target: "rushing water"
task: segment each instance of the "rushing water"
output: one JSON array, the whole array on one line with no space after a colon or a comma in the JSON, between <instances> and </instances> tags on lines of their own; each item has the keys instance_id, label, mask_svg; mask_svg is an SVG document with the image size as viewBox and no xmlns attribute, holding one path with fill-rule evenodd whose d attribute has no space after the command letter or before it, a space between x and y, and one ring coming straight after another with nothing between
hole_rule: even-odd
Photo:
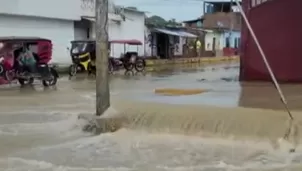
<instances>
[{"instance_id":1,"label":"rushing water","mask_svg":"<svg viewBox=\"0 0 302 171\"><path fill-rule=\"evenodd\" d=\"M68 171L137 170L164 171L168 170L225 171L237 170L254 171L288 171L301 170L302 152L299 146L296 153L288 153L293 144L278 139L283 135L286 125L287 115L282 111L259 109L245 109L237 106L261 108L281 109L279 100L265 97L265 93L272 97L276 96L270 85L265 84L249 85L242 85L235 81L239 67L219 66L215 69L209 68L197 68L185 70L169 71L138 76L124 77L117 75L111 81L112 108L108 110L107 116L115 116L111 121L120 128L115 132L93 136L80 130L84 122L76 118L80 114L94 113L94 81L90 79L70 81L64 78L60 82L56 90L44 90L40 87L21 89L17 87L6 87L1 90L0 107L0 170L15 171ZM199 88L212 89L210 93L193 96L179 97L165 97L153 94L153 89L162 87L183 88ZM296 86L288 86L286 91L292 108L299 110L298 100L302 96L291 94L292 89L300 89Z\"/></svg>"}]
</instances>

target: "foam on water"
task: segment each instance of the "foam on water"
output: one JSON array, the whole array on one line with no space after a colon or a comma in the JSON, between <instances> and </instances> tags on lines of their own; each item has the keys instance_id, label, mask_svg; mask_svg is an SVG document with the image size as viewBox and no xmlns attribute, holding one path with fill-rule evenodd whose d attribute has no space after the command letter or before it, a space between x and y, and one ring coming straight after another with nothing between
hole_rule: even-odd
<instances>
[{"instance_id":1,"label":"foam on water","mask_svg":"<svg viewBox=\"0 0 302 171\"><path fill-rule=\"evenodd\" d=\"M6 160L0 160L0 169L4 169L4 171L22 171L26 170L35 171L112 171L110 170L119 171L131 171L132 169L122 167L116 168L118 167L110 168L111 167L105 168L93 168L75 167L59 165L56 165L48 162L36 160L31 160L20 158L9 158ZM1 163L2 163L8 166L8 167L1 167ZM13 167L9 167L10 166L15 166Z\"/></svg>"},{"instance_id":2,"label":"foam on water","mask_svg":"<svg viewBox=\"0 0 302 171\"><path fill-rule=\"evenodd\" d=\"M302 157L301 149L294 154L290 154L281 150L276 151L271 148L268 142L235 141L229 139L207 138L166 134L150 134L146 132L131 131L126 129L122 129L114 134L104 134L100 136L92 137L83 137L77 140L55 145L45 147L41 147L19 153L7 159L3 159L0 163L0 167L4 170L10 168L16 171L27 170L41 171L54 170L62 171L109 170L156 170L160 171L169 170L176 170L180 171L191 170L207 171L211 170L215 171L226 170L255 170L259 171L297 167L301 167Z\"/></svg>"}]
</instances>

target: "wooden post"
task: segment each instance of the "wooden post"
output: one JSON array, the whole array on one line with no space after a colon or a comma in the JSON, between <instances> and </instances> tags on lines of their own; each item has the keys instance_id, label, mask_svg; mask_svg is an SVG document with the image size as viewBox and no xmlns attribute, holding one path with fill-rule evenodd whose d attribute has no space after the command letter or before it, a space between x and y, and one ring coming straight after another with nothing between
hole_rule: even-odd
<instances>
[{"instance_id":1,"label":"wooden post","mask_svg":"<svg viewBox=\"0 0 302 171\"><path fill-rule=\"evenodd\" d=\"M96 115L99 116L101 115L109 108L110 104L109 77L108 72L108 0L95 0L95 8L96 22L95 26L96 36Z\"/></svg>"}]
</instances>

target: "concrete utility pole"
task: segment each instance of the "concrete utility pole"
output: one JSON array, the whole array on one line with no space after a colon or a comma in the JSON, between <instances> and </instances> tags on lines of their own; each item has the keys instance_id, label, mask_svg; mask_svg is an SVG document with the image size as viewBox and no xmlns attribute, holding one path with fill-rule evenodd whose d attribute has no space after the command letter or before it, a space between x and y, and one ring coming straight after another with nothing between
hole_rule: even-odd
<instances>
[{"instance_id":1,"label":"concrete utility pole","mask_svg":"<svg viewBox=\"0 0 302 171\"><path fill-rule=\"evenodd\" d=\"M101 115L109 108L110 104L109 77L108 74L108 0L95 0L95 5L96 23L95 27L96 35L96 115L99 116Z\"/></svg>"}]
</instances>

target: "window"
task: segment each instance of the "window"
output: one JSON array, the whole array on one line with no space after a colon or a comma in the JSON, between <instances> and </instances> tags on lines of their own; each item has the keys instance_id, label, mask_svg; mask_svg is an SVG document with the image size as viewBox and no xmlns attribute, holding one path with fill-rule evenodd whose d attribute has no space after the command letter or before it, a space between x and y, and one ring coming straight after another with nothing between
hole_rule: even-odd
<instances>
[{"instance_id":1,"label":"window","mask_svg":"<svg viewBox=\"0 0 302 171\"><path fill-rule=\"evenodd\" d=\"M235 38L234 41L234 48L238 48L238 38Z\"/></svg>"}]
</instances>

